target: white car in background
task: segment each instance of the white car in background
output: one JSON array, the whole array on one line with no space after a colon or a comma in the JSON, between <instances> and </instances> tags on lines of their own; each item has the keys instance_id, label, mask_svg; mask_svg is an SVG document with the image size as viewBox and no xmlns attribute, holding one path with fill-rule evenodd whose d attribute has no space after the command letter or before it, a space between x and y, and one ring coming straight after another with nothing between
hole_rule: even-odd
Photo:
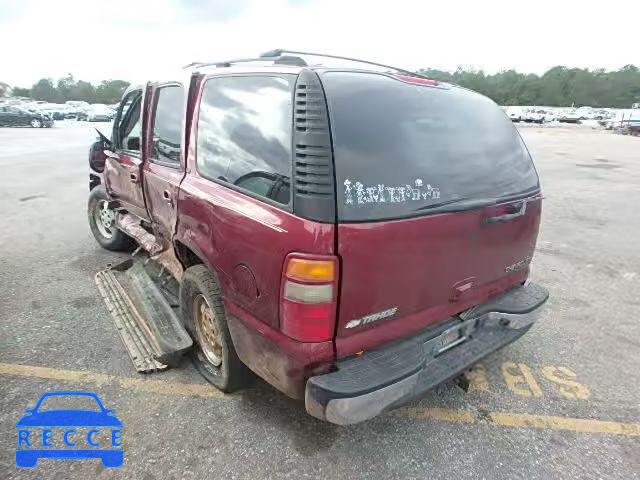
<instances>
[{"instance_id":1,"label":"white car in background","mask_svg":"<svg viewBox=\"0 0 640 480\"><path fill-rule=\"evenodd\" d=\"M529 108L524 111L524 121L530 123L538 123L543 124L546 119L546 111L542 109L538 108Z\"/></svg>"},{"instance_id":2,"label":"white car in background","mask_svg":"<svg viewBox=\"0 0 640 480\"><path fill-rule=\"evenodd\" d=\"M519 107L509 106L504 109L505 112L510 119L514 122L519 122L524 120L524 111Z\"/></svg>"},{"instance_id":3,"label":"white car in background","mask_svg":"<svg viewBox=\"0 0 640 480\"><path fill-rule=\"evenodd\" d=\"M603 126L608 130L613 129L618 129L631 126L632 125L640 125L640 110L636 109L622 109L615 112L613 116L599 123Z\"/></svg>"},{"instance_id":4,"label":"white car in background","mask_svg":"<svg viewBox=\"0 0 640 480\"><path fill-rule=\"evenodd\" d=\"M570 109L572 110L567 110L563 112L559 115L559 121L566 123L579 123L583 118L580 113L579 113L574 109Z\"/></svg>"},{"instance_id":5,"label":"white car in background","mask_svg":"<svg viewBox=\"0 0 640 480\"><path fill-rule=\"evenodd\" d=\"M591 120L596 119L597 114L596 113L596 112L592 107L588 106L582 106L584 107L580 107L575 110L576 114L578 115L580 120Z\"/></svg>"}]
</instances>

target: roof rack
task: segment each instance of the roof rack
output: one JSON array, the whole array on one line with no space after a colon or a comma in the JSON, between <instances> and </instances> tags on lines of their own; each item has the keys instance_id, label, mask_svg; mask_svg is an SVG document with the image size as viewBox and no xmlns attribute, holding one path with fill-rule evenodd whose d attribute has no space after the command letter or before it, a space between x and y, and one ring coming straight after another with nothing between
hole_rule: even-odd
<instances>
[{"instance_id":1,"label":"roof rack","mask_svg":"<svg viewBox=\"0 0 640 480\"><path fill-rule=\"evenodd\" d=\"M297 51L282 49L276 49L274 50L268 51L262 54L261 57L268 58L278 57L285 53L290 54L330 58L365 64L372 65L389 69L394 70L400 73L406 74L420 78L429 79L429 78L418 73L397 67L392 66L370 61L336 55Z\"/></svg>"},{"instance_id":2,"label":"roof rack","mask_svg":"<svg viewBox=\"0 0 640 480\"><path fill-rule=\"evenodd\" d=\"M185 70L186 68L199 67L214 66L219 68L224 67L229 67L233 64L255 62L273 61L274 64L288 65L303 66L307 66L307 63L301 58L293 56L288 56L278 55L271 57L265 56L264 54L256 58L248 58L227 60L223 61L207 62L193 62L183 67Z\"/></svg>"},{"instance_id":3,"label":"roof rack","mask_svg":"<svg viewBox=\"0 0 640 480\"><path fill-rule=\"evenodd\" d=\"M355 58L326 54L288 50L284 49L276 49L262 53L258 58L249 58L212 62L193 62L182 68L211 66L222 67L228 67L233 64L242 63L271 61L275 64L293 65L300 66L307 66L306 61L297 56L283 55L288 54L310 56L336 59L376 66L393 70L400 73L429 80L429 78L419 73L397 67Z\"/></svg>"}]
</instances>

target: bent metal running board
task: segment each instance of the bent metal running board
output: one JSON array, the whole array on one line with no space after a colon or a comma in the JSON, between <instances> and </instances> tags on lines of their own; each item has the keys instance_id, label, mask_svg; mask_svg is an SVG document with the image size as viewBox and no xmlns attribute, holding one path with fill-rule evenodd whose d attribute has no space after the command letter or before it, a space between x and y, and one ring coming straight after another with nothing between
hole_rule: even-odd
<instances>
[{"instance_id":1,"label":"bent metal running board","mask_svg":"<svg viewBox=\"0 0 640 480\"><path fill-rule=\"evenodd\" d=\"M126 349L135 367L138 372L152 372L159 371L178 364L183 353L192 346L192 339L184 328L177 313L160 289L147 272L142 262L129 259L120 264L98 272L95 277L96 283L110 313Z\"/></svg>"}]
</instances>

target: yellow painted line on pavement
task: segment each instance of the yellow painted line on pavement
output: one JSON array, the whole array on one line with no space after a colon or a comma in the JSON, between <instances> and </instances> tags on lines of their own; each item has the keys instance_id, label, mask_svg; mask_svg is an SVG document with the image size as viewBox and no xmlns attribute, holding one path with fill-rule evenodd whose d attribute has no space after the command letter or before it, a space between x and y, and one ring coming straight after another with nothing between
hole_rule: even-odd
<instances>
[{"instance_id":1,"label":"yellow painted line on pavement","mask_svg":"<svg viewBox=\"0 0 640 480\"><path fill-rule=\"evenodd\" d=\"M139 379L126 377L121 377L91 372L59 369L15 364L0 363L0 374L24 377L31 377L44 379L91 383L98 385L110 385L152 393L171 395L184 395L211 398L223 398L228 397L213 386L181 383L174 383L156 380Z\"/></svg>"},{"instance_id":2,"label":"yellow painted line on pavement","mask_svg":"<svg viewBox=\"0 0 640 480\"><path fill-rule=\"evenodd\" d=\"M615 422L609 421L540 415L519 414L503 412L493 412L488 414L491 422L501 426L543 429L568 430L576 432L591 433L604 433L631 436L640 436L640 424Z\"/></svg>"},{"instance_id":3,"label":"yellow painted line on pavement","mask_svg":"<svg viewBox=\"0 0 640 480\"><path fill-rule=\"evenodd\" d=\"M599 420L505 412L488 412L481 415L475 411L450 409L435 407L404 407L390 413L394 415L421 420L432 420L456 423L495 425L505 427L553 430L562 430L583 433L600 433L627 436L640 436L640 423L629 423ZM70 370L24 365L0 363L0 375L5 375L53 380L109 385L150 393L166 395L178 395L222 399L239 398L236 396L225 395L214 387L207 385L180 383L122 377L91 372Z\"/></svg>"},{"instance_id":4,"label":"yellow painted line on pavement","mask_svg":"<svg viewBox=\"0 0 640 480\"><path fill-rule=\"evenodd\" d=\"M394 411L391 413L401 416L406 416L412 418L423 420L435 420L459 423L474 423L477 419L473 412L462 410L457 410L435 407L406 407Z\"/></svg>"},{"instance_id":5,"label":"yellow painted line on pavement","mask_svg":"<svg viewBox=\"0 0 640 480\"><path fill-rule=\"evenodd\" d=\"M562 430L585 433L603 433L630 436L640 436L640 423L628 423L588 419L503 412L490 412L480 415L472 411L425 407L405 407L392 412L397 415L418 419L431 419L462 423L477 423L502 426L503 427L514 427L534 429L541 429Z\"/></svg>"}]
</instances>

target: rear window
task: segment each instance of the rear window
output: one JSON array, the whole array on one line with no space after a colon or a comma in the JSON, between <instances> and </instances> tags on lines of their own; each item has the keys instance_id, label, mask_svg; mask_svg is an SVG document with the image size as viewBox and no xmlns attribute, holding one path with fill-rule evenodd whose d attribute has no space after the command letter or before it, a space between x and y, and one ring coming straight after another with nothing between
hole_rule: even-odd
<instances>
[{"instance_id":1,"label":"rear window","mask_svg":"<svg viewBox=\"0 0 640 480\"><path fill-rule=\"evenodd\" d=\"M539 189L538 178L530 157L518 133L505 113L488 98L465 89L454 87L425 87L404 82L383 74L351 72L323 72L322 79L328 101L334 149L339 221L369 221L401 218L479 206L528 194Z\"/></svg>"}]
</instances>

